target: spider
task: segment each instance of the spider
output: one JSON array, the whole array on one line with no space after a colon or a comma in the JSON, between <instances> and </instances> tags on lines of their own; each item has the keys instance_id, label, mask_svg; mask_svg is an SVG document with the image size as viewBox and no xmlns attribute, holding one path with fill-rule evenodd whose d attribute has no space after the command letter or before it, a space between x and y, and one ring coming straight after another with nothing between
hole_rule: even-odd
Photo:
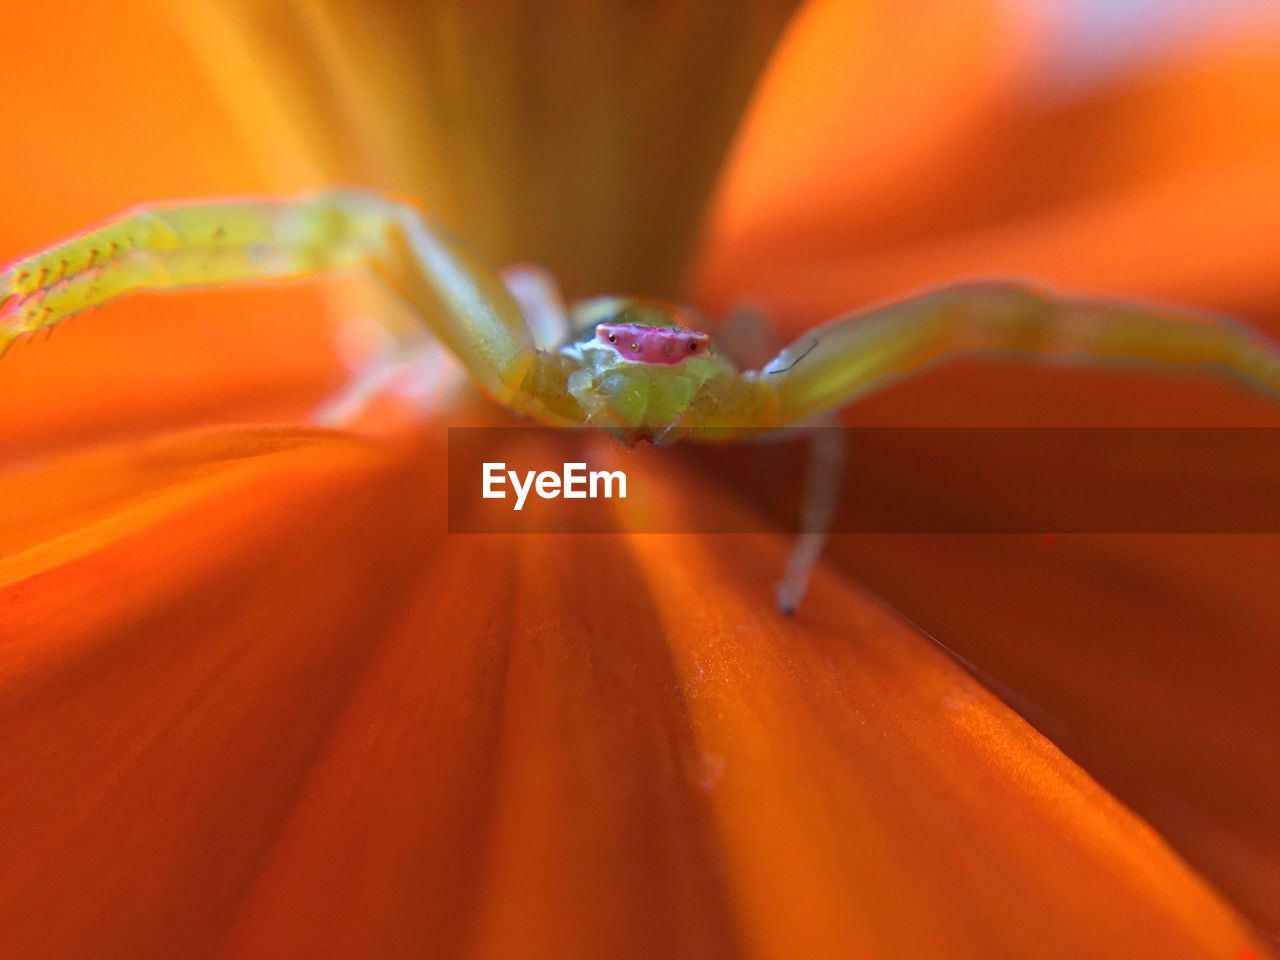
<instances>
[{"instance_id":1,"label":"spider","mask_svg":"<svg viewBox=\"0 0 1280 960\"><path fill-rule=\"evenodd\" d=\"M1062 362L1130 361L1232 377L1280 398L1280 347L1247 327L1172 309L1061 297L1011 283L972 283L945 287L832 321L806 333L758 370L739 371L693 324L693 314L670 303L634 297L599 297L564 308L548 275L526 267L498 274L477 260L414 201L374 191L329 191L291 199L210 201L140 207L11 265L0 274L0 354L17 339L130 292L298 278L346 270L367 270L383 280L495 401L548 425L606 427L625 441L732 440L815 422L892 380L938 362L973 353L1007 353ZM834 510L842 455L829 430L816 432L802 534L778 588L777 603L788 614L799 604Z\"/></svg>"}]
</instances>

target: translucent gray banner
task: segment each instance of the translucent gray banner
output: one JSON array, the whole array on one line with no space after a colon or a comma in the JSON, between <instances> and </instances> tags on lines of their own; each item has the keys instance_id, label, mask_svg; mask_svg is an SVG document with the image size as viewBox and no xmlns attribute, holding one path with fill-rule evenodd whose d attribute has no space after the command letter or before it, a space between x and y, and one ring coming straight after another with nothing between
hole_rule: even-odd
<instances>
[{"instance_id":1,"label":"translucent gray banner","mask_svg":"<svg viewBox=\"0 0 1280 960\"><path fill-rule=\"evenodd\" d=\"M602 431L537 428L450 428L448 529L455 533L524 532L590 533L603 531L729 533L761 529L799 530L815 490L827 490L835 506L828 529L841 533L1280 533L1280 430L1257 428L1068 429L1012 428L830 428L734 438L734 442L625 447Z\"/></svg>"}]
</instances>

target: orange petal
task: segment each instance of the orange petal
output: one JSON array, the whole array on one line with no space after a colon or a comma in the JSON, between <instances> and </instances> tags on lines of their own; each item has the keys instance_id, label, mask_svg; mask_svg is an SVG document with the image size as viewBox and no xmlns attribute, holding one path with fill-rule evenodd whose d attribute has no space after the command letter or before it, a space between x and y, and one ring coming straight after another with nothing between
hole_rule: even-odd
<instances>
[{"instance_id":1,"label":"orange petal","mask_svg":"<svg viewBox=\"0 0 1280 960\"><path fill-rule=\"evenodd\" d=\"M131 14L118 4L85 4L50 28L50 10L43 4L20 4L6 11L5 69L13 84L9 99L12 143L0 171L0 262L26 254L133 205L153 200L262 191L269 185L238 130L163 17ZM327 323L315 295L271 290L266 293L196 294L128 300L70 323L48 341L16 346L0 363L0 451L6 461L68 443L210 421L296 419L341 380Z\"/></svg>"},{"instance_id":2,"label":"orange petal","mask_svg":"<svg viewBox=\"0 0 1280 960\"><path fill-rule=\"evenodd\" d=\"M780 619L766 597L788 549L784 539L600 535L574 539L442 536L443 481L435 438L407 456L328 436L261 432L180 436L145 451L96 456L0 483L0 503L45 490L41 544L69 544L56 565L32 562L3 593L1 815L8 824L0 885L0 945L6 955L251 956L874 956L1033 956L1046 947L1085 957L1264 955L1235 916L1149 831L920 634L835 576L821 575L799 620ZM747 525L723 491L660 472L672 510L720 511ZM108 478L102 494L74 481L78 470Z\"/></svg>"},{"instance_id":3,"label":"orange petal","mask_svg":"<svg viewBox=\"0 0 1280 960\"><path fill-rule=\"evenodd\" d=\"M203 500L220 491L235 488L259 476L281 470L279 460L300 459L318 473L343 467L343 459L373 458L372 448L327 432L302 428L268 428L256 431L190 433L55 458L52 462L3 475L4 492L0 500L0 583L12 583L46 571Z\"/></svg>"},{"instance_id":4,"label":"orange petal","mask_svg":"<svg viewBox=\"0 0 1280 960\"><path fill-rule=\"evenodd\" d=\"M724 580L725 553L688 538L672 543L644 537L638 551L652 578L665 577L674 552L681 551L680 577L656 595L704 757L715 763L708 794L724 836L722 847L748 933L746 940L767 955L850 956L853 943L868 956L1036 956L1049 938L1069 956L1234 955L1242 944L1180 925L1209 919L1218 909L1201 899L1205 888L1166 856L1165 845L995 700L928 639L837 578L820 578L795 628L761 608L769 579ZM733 566L775 565L782 557L774 550L742 548ZM1207 938L1193 949L1185 938ZM714 583L714 604L703 600Z\"/></svg>"},{"instance_id":5,"label":"orange petal","mask_svg":"<svg viewBox=\"0 0 1280 960\"><path fill-rule=\"evenodd\" d=\"M1037 536L836 536L826 556L975 667L978 676L1122 799L1153 824L1190 863L1266 931L1280 930L1280 826L1271 800L1280 793L1280 770L1275 761L1280 700L1273 678L1280 672L1280 654L1273 639L1280 618L1273 581L1280 558L1280 538L1269 536L1069 536L1046 541ZM953 479L968 475L961 443L953 460L934 460L927 475L913 469L907 483L898 464L864 464L859 467L937 517L977 518L1026 515L1016 497L998 503ZM1115 490L1154 489L1169 460L1148 455L1073 462L1058 485L1048 479L1035 496L1063 495L1102 479ZM1235 460L1220 455L1179 467L1195 476L1251 477L1261 490L1280 486L1280 466L1248 456ZM797 493L753 489L747 452L721 462L726 481L776 515ZM1016 468L1019 451L1010 449L1004 459Z\"/></svg>"},{"instance_id":6,"label":"orange petal","mask_svg":"<svg viewBox=\"0 0 1280 960\"><path fill-rule=\"evenodd\" d=\"M1047 549L1037 538L891 537L838 537L828 556L944 643L981 667L1000 693L1164 833L1178 850L1263 927L1278 931L1280 832L1268 802L1280 789L1274 757L1280 693L1260 679L1275 675L1272 636L1280 619L1280 607L1269 577L1277 562L1273 537L1075 537ZM993 363L959 365L895 387L848 411L855 422L921 425L1015 424L1234 425L1280 426L1280 408L1218 384L1113 371L1097 373ZM1068 476L1046 482L1039 492L1071 497L1080 477L1137 490L1157 488L1155 470L1177 469L1190 476L1256 477L1263 489L1280 484L1277 465L1252 459L1233 460L1208 452L1183 464L1129 458L1074 463ZM936 462L928 487L906 480L919 472L889 464L859 467L882 471L882 484L949 517L1018 516L1018 502L991 503L953 478L964 473ZM726 479L771 511L778 494L753 488L750 471L728 465Z\"/></svg>"},{"instance_id":7,"label":"orange petal","mask_svg":"<svg viewBox=\"0 0 1280 960\"><path fill-rule=\"evenodd\" d=\"M10 956L190 956L211 954L252 879L375 638L405 596L406 559L416 547L392 525L374 522L387 498L411 505L388 456L354 440L284 431L184 435L146 448L125 447L0 479L6 511L33 513L34 530L6 522L0 668L0 709L6 733L0 761L7 788L0 795L5 869L0 872L0 953Z\"/></svg>"},{"instance_id":8,"label":"orange petal","mask_svg":"<svg viewBox=\"0 0 1280 960\"><path fill-rule=\"evenodd\" d=\"M721 219L752 224L707 253L702 290L714 303L740 296L768 306L788 324L804 325L870 301L973 275L1024 276L1072 289L1182 301L1267 317L1274 311L1276 287L1270 277L1275 235L1280 234L1280 189L1273 174L1280 162L1280 37L1274 29L1140 70L1066 104L1014 93L1027 88L1029 80L1010 79L1002 95L989 104L984 125L936 130L936 152L906 190L886 193L857 167L804 176L775 174L775 191L789 191L796 214L765 221L751 192L728 190ZM787 121L758 115L759 140L787 131ZM883 145L883 162L914 154L909 143ZM823 105L834 99L819 88L805 94Z\"/></svg>"},{"instance_id":9,"label":"orange petal","mask_svg":"<svg viewBox=\"0 0 1280 960\"><path fill-rule=\"evenodd\" d=\"M752 293L787 324L804 325L869 300L975 273L1015 274L1102 293L1161 297L1242 312L1279 334L1280 289L1274 278L1275 238L1280 235L1279 61L1274 29L1146 68L1071 103L997 102L989 128L955 136L909 202L894 194L870 209L832 202L861 186L860 172L786 184L812 216L764 224L740 248L712 251L705 290L716 299ZM1186 857L1266 928L1280 931L1279 833L1267 800L1278 793L1273 755L1280 698L1257 678L1276 675L1271 640L1280 612L1267 572L1277 567L1270 538L1109 538L1062 542L1049 552L1037 541L861 537L842 539L831 551L838 563L982 669L1015 704L1163 832ZM1181 379L971 363L896 386L849 411L849 418L865 423L1276 424L1276 408L1218 385Z\"/></svg>"},{"instance_id":10,"label":"orange petal","mask_svg":"<svg viewBox=\"0 0 1280 960\"><path fill-rule=\"evenodd\" d=\"M982 0L964 0L931 6L927 13L910 5L823 0L806 5L773 59L745 121L721 182L694 277L698 300L718 314L744 301L775 308L793 305L779 299L779 285L770 281L810 259L858 249L885 228L899 230L927 211L932 196L949 188L955 167L964 162L955 149L979 139L1004 86L1016 79L1031 25L1009 17L1009 7Z\"/></svg>"},{"instance_id":11,"label":"orange petal","mask_svg":"<svg viewBox=\"0 0 1280 960\"><path fill-rule=\"evenodd\" d=\"M1148 819L1193 866L1265 930L1280 931L1280 829L1272 800L1280 791L1280 771L1275 762L1280 703L1272 680L1280 669L1274 638L1278 615L1272 574L1280 563L1280 538L1260 537L1059 537L1047 544L1039 538L883 537L838 538L831 551L833 560L978 668L981 677L1118 796Z\"/></svg>"},{"instance_id":12,"label":"orange petal","mask_svg":"<svg viewBox=\"0 0 1280 960\"><path fill-rule=\"evenodd\" d=\"M300 422L350 376L336 357L331 323L326 318L322 286L307 291L296 287L245 291L197 292L141 298L113 305L55 330L53 338L15 345L0 364L0 431L4 456L10 462L46 453L63 446L147 434L169 427L228 422Z\"/></svg>"}]
</instances>

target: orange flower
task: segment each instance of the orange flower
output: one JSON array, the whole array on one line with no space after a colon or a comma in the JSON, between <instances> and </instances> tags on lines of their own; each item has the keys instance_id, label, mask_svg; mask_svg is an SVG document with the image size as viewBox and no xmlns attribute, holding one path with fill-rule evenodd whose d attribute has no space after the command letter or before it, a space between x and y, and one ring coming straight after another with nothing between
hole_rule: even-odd
<instances>
[{"instance_id":1,"label":"orange flower","mask_svg":"<svg viewBox=\"0 0 1280 960\"><path fill-rule=\"evenodd\" d=\"M779 619L767 598L790 545L769 533L713 539L614 532L587 536L450 536L443 530L443 422L491 415L476 406L375 438L289 426L343 381L322 310L341 286L190 295L123 304L0 363L0 427L15 465L0 478L0 817L0 956L295 956L1264 957L1256 931L1280 931L1275 750L1274 541L1215 538L848 538L837 541L798 620ZM7 246L14 255L143 197L265 189L248 141L287 163L286 184L356 176L425 195L495 258L551 262L573 289L674 289L734 116L785 10L695 14L682 5L576 7L554 31L511 3L501 16L473 8L234 3L183 8L248 136L239 141L161 24L90 6L53 32L31 11L9 60L13 77L40 77L42 98L23 112L25 146L6 160ZM816 3L801 13L755 105L694 272L701 306L750 297L794 328L872 297L974 271L1013 272L1103 292L1174 296L1276 321L1279 289L1265 271L1279 213L1276 43L1217 46L1049 107L1031 95L1036 36L978 0L944 4ZM1276 412L1215 385L969 364L895 388L850 412L854 422L1277 422ZM719 514L741 529L766 529L750 485L680 474L658 508ZM983 683L859 584L864 583L972 663Z\"/></svg>"}]
</instances>

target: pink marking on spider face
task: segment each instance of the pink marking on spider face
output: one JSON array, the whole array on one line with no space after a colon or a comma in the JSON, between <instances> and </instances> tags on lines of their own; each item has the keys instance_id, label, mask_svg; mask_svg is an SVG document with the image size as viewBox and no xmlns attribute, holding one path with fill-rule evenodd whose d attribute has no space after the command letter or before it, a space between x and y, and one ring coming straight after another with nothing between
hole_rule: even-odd
<instances>
[{"instance_id":1,"label":"pink marking on spider face","mask_svg":"<svg viewBox=\"0 0 1280 960\"><path fill-rule=\"evenodd\" d=\"M691 357L706 353L710 344L710 337L706 334L680 327L652 327L627 323L600 323L596 329L597 340L613 347L624 359L639 363L672 365Z\"/></svg>"}]
</instances>

